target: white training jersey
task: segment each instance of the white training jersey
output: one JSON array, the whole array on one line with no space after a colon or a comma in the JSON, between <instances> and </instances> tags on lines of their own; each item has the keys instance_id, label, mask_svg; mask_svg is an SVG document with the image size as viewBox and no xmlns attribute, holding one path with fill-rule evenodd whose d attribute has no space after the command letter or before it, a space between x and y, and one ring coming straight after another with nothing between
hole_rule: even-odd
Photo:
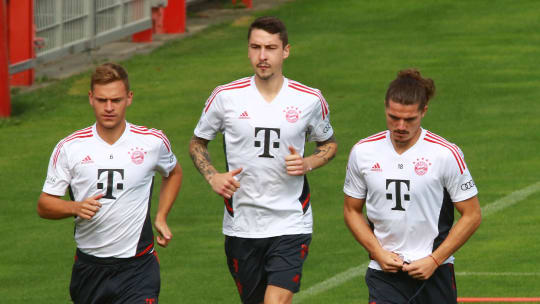
<instances>
[{"instance_id":1,"label":"white training jersey","mask_svg":"<svg viewBox=\"0 0 540 304\"><path fill-rule=\"evenodd\" d=\"M320 91L285 78L281 90L272 102L266 102L256 87L254 77L247 77L216 88L208 99L194 133L198 137L211 140L220 132L224 135L227 170L243 169L236 177L241 185L230 200L225 200L223 231L224 235L251 238L262 238L283 235L312 233L312 219L309 187L306 176L291 176L286 173L285 157L290 154L289 146L294 147L299 154L303 155L306 140L320 142L328 139L334 134L330 123L328 106Z\"/></svg>"},{"instance_id":2,"label":"white training jersey","mask_svg":"<svg viewBox=\"0 0 540 304\"><path fill-rule=\"evenodd\" d=\"M107 257L126 258L140 255L153 250L153 235L150 214L150 202L155 171L166 177L175 166L177 161L167 137L159 130L133 125L126 122L126 128L122 136L112 146L100 138L96 130L96 125L77 131L60 141L54 149L49 163L47 176L42 192L57 196L63 196L69 187L71 199L77 202L101 193L105 195L98 201L103 205L90 221L75 216L75 240L79 249L87 254L98 257Z\"/></svg>"},{"instance_id":3,"label":"white training jersey","mask_svg":"<svg viewBox=\"0 0 540 304\"><path fill-rule=\"evenodd\" d=\"M454 209L453 202L460 202L477 195L478 191L468 170L461 150L456 145L429 131L422 129L418 141L401 155L396 152L390 138L390 131L384 131L359 141L352 149L349 158L344 188L345 194L354 198L364 199L369 223L376 237L383 248L396 253L403 257L404 261L411 262L425 257L432 253L446 238L453 224L454 218ZM369 264L370 268L381 270L380 264L373 260ZM452 255L443 263L453 263L454 259Z\"/></svg>"}]
</instances>

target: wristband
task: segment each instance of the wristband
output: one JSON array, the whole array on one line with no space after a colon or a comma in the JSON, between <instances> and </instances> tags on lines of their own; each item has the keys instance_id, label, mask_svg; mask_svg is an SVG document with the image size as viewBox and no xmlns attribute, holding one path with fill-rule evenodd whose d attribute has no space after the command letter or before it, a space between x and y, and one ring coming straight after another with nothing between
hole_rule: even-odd
<instances>
[{"instance_id":1,"label":"wristband","mask_svg":"<svg viewBox=\"0 0 540 304\"><path fill-rule=\"evenodd\" d=\"M437 266L441 266L440 265L433 255L432 254L428 255L433 259Z\"/></svg>"}]
</instances>

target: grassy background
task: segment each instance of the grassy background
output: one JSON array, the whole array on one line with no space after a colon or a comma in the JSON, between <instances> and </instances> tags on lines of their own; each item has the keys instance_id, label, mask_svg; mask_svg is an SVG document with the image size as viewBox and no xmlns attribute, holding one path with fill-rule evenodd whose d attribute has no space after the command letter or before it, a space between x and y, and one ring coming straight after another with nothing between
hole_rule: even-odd
<instances>
[{"instance_id":1,"label":"grassy background","mask_svg":"<svg viewBox=\"0 0 540 304\"><path fill-rule=\"evenodd\" d=\"M342 218L342 188L348 152L356 141L384 129L383 100L386 87L400 69L414 66L436 81L437 94L423 123L424 127L447 138L461 147L480 191L480 204L485 205L540 180L540 102L540 70L536 67L540 61L539 4L537 0L516 0L360 1L298 0L264 13L279 16L287 23L292 47L284 69L287 77L321 89L329 103L340 151L335 160L326 167L310 174L315 231L302 282L303 290L367 260L367 255L347 231ZM213 27L193 37L170 43L148 55L140 55L122 63L129 71L135 98L127 114L130 122L162 129L168 136L184 171L183 188L168 221L175 235L168 249L158 248L162 267L161 303L239 303L235 288L226 268L221 231L223 204L194 168L188 154L188 143L205 101L213 87L252 74L246 55L246 24L240 22ZM0 297L7 303L69 303L68 287L74 249L72 220L50 221L40 219L34 210L43 184L50 155L56 143L71 132L94 123L87 101L89 74L85 73L59 82L45 89L12 97L13 118L0 121L0 200L2 208L0 215ZM540 216L538 192L514 206L485 218L480 229L456 255L456 270L472 272L538 272ZM540 296L537 276L457 276L459 296ZM367 303L367 292L362 276L305 301L309 303ZM209 146L215 164L224 164L220 139ZM153 201L156 206L158 190Z\"/></svg>"}]
</instances>

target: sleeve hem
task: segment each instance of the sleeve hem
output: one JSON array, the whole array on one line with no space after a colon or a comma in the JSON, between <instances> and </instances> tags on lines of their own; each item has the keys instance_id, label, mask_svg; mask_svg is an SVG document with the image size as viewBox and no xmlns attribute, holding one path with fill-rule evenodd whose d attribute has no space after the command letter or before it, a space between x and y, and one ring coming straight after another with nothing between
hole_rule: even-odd
<instances>
[{"instance_id":1,"label":"sleeve hem","mask_svg":"<svg viewBox=\"0 0 540 304\"><path fill-rule=\"evenodd\" d=\"M324 139L314 138L316 137L311 138L310 141L315 142L323 142L331 138L334 134L333 129L332 131L328 137Z\"/></svg>"},{"instance_id":2,"label":"sleeve hem","mask_svg":"<svg viewBox=\"0 0 540 304\"><path fill-rule=\"evenodd\" d=\"M366 197L366 195L365 195L350 191L346 189L343 190L345 194L351 197L358 199L365 199Z\"/></svg>"},{"instance_id":3,"label":"sleeve hem","mask_svg":"<svg viewBox=\"0 0 540 304\"><path fill-rule=\"evenodd\" d=\"M467 195L466 195L462 197L461 196L456 198L452 198L452 202L454 203L458 203L469 199L477 195L478 195L478 191L475 191L474 193Z\"/></svg>"},{"instance_id":4,"label":"sleeve hem","mask_svg":"<svg viewBox=\"0 0 540 304\"><path fill-rule=\"evenodd\" d=\"M210 135L205 133L199 132L196 130L195 129L194 135L201 138L208 140L213 140L215 137L215 135Z\"/></svg>"},{"instance_id":5,"label":"sleeve hem","mask_svg":"<svg viewBox=\"0 0 540 304\"><path fill-rule=\"evenodd\" d=\"M54 189L49 189L43 188L42 191L43 192L50 195L59 196L64 196L65 194L65 189L63 192L52 190Z\"/></svg>"}]
</instances>

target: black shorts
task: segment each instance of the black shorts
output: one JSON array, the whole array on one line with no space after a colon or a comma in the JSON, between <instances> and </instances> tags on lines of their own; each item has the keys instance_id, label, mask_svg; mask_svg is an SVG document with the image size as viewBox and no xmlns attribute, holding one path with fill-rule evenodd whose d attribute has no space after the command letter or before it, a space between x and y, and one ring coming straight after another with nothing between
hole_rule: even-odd
<instances>
[{"instance_id":1,"label":"black shorts","mask_svg":"<svg viewBox=\"0 0 540 304\"><path fill-rule=\"evenodd\" d=\"M311 234L301 234L297 235L287 235L261 239L233 237L225 236L225 249L230 272L237 286L242 302L246 304L263 302L267 285L272 285L289 290L294 293L299 292L303 264L308 254L308 250L311 239Z\"/></svg>"},{"instance_id":2,"label":"black shorts","mask_svg":"<svg viewBox=\"0 0 540 304\"><path fill-rule=\"evenodd\" d=\"M457 303L457 294L453 264L448 263L440 266L428 280L416 280L409 276L406 272L390 273L385 272L368 268L365 279L369 290L369 304L403 304L407 303L422 304L442 303L447 304Z\"/></svg>"},{"instance_id":3,"label":"black shorts","mask_svg":"<svg viewBox=\"0 0 540 304\"><path fill-rule=\"evenodd\" d=\"M127 258L100 258L85 254L78 250L77 251L73 267L70 288L71 300L76 304L83 303L93 304L116 303L157 304L160 290L160 276L159 263L155 251L139 257Z\"/></svg>"}]
</instances>

